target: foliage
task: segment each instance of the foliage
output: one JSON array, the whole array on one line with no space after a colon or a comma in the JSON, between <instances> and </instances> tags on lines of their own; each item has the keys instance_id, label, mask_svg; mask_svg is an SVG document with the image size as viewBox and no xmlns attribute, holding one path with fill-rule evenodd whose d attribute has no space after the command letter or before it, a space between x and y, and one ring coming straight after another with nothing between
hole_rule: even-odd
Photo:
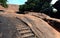
<instances>
[{"instance_id":1,"label":"foliage","mask_svg":"<svg viewBox=\"0 0 60 38\"><path fill-rule=\"evenodd\" d=\"M1 5L6 8L7 6L8 8L7 4L7 0L0 0L0 5Z\"/></svg>"},{"instance_id":2,"label":"foliage","mask_svg":"<svg viewBox=\"0 0 60 38\"><path fill-rule=\"evenodd\" d=\"M38 12L42 12L42 10L46 10L45 9L50 7L50 2L53 0L27 0L27 3L26 1L24 5L20 5L20 6L19 10L22 11L20 10L27 11L31 11L32 10Z\"/></svg>"}]
</instances>

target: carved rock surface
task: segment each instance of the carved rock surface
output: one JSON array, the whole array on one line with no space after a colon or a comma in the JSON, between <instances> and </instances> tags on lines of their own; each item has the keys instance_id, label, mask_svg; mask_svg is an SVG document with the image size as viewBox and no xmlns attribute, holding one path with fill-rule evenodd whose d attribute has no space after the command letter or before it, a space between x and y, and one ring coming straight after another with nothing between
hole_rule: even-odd
<instances>
[{"instance_id":1,"label":"carved rock surface","mask_svg":"<svg viewBox=\"0 0 60 38\"><path fill-rule=\"evenodd\" d=\"M15 15L11 14L0 14L0 38L60 38L60 33L57 31L46 22L43 20L37 17L27 14L13 14Z\"/></svg>"}]
</instances>

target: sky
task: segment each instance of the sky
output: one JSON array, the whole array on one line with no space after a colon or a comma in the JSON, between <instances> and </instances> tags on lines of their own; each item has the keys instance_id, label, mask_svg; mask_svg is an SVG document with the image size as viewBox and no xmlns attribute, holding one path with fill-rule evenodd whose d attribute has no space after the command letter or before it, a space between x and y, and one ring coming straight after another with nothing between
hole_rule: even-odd
<instances>
[{"instance_id":1,"label":"sky","mask_svg":"<svg viewBox=\"0 0 60 38\"><path fill-rule=\"evenodd\" d=\"M27 0L8 0L8 2L6 3L11 4L16 4L20 5L24 4Z\"/></svg>"},{"instance_id":2,"label":"sky","mask_svg":"<svg viewBox=\"0 0 60 38\"><path fill-rule=\"evenodd\" d=\"M8 2L6 3L11 4L16 4L20 5L24 4L27 0L8 0ZM58 0L54 0L50 3L53 4Z\"/></svg>"}]
</instances>

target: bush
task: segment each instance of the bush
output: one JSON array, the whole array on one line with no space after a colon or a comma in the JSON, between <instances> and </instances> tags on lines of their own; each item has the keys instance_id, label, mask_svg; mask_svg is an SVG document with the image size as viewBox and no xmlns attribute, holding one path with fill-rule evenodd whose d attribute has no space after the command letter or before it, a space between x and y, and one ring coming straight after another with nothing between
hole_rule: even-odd
<instances>
[{"instance_id":1,"label":"bush","mask_svg":"<svg viewBox=\"0 0 60 38\"><path fill-rule=\"evenodd\" d=\"M7 2L7 0L0 0L0 4L4 7L7 8L8 7Z\"/></svg>"}]
</instances>

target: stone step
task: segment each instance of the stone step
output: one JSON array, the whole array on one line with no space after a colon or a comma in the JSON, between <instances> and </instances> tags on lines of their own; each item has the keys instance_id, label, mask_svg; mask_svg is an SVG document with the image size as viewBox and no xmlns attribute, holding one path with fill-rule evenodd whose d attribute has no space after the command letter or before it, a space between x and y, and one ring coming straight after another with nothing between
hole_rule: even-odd
<instances>
[{"instance_id":1,"label":"stone step","mask_svg":"<svg viewBox=\"0 0 60 38\"><path fill-rule=\"evenodd\" d=\"M22 27L23 28L28 26L17 25L17 27Z\"/></svg>"},{"instance_id":2,"label":"stone step","mask_svg":"<svg viewBox=\"0 0 60 38\"><path fill-rule=\"evenodd\" d=\"M17 27L17 30L27 30L31 28L25 27L21 28L23 27L19 28L21 27Z\"/></svg>"},{"instance_id":3,"label":"stone step","mask_svg":"<svg viewBox=\"0 0 60 38\"><path fill-rule=\"evenodd\" d=\"M34 34L33 33L30 33L22 35L23 38L32 37L34 37Z\"/></svg>"},{"instance_id":4,"label":"stone step","mask_svg":"<svg viewBox=\"0 0 60 38\"><path fill-rule=\"evenodd\" d=\"M27 33L31 33L31 31L29 30L24 30L22 31L19 32L23 34Z\"/></svg>"}]
</instances>

